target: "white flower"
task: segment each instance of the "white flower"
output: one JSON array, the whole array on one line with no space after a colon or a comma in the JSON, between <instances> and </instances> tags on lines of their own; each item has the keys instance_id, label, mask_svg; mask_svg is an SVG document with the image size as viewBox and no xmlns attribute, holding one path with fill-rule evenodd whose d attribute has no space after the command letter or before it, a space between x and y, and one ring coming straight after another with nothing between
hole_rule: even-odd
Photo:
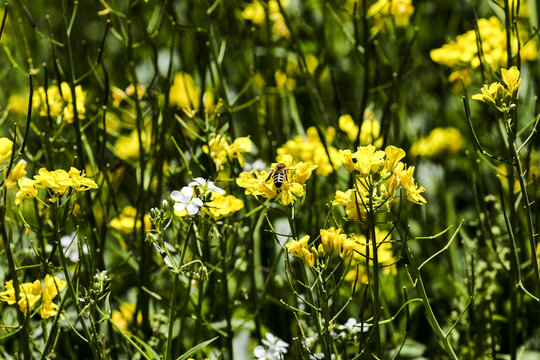
<instances>
[{"instance_id":1,"label":"white flower","mask_svg":"<svg viewBox=\"0 0 540 360\"><path fill-rule=\"evenodd\" d=\"M257 346L254 350L254 354L257 360L283 360L283 354L287 353L287 348L289 344L270 333L266 333L266 339L262 339L262 343L267 347L261 345Z\"/></svg>"},{"instance_id":2,"label":"white flower","mask_svg":"<svg viewBox=\"0 0 540 360\"><path fill-rule=\"evenodd\" d=\"M171 198L175 201L174 208L175 211L180 211L185 209L190 215L194 215L199 212L199 208L203 206L203 202L198 198L194 196L194 191L192 187L186 186L179 191L176 190L171 193Z\"/></svg>"},{"instance_id":3,"label":"white flower","mask_svg":"<svg viewBox=\"0 0 540 360\"><path fill-rule=\"evenodd\" d=\"M73 234L62 236L60 240L61 245L64 250L65 255L71 262L75 263L79 260L78 241L78 236L76 232L71 233ZM88 254L88 248L86 244L81 244L81 248L84 254Z\"/></svg>"},{"instance_id":4,"label":"white flower","mask_svg":"<svg viewBox=\"0 0 540 360\"><path fill-rule=\"evenodd\" d=\"M248 172L254 170L263 170L267 168L268 167L264 161L260 159L256 159L253 163L245 163L243 169L243 170Z\"/></svg>"},{"instance_id":5,"label":"white flower","mask_svg":"<svg viewBox=\"0 0 540 360\"><path fill-rule=\"evenodd\" d=\"M343 325L339 325L337 328L340 330L345 330L349 332L349 333L366 332L369 330L368 323L359 323L353 318L349 318L345 324Z\"/></svg>"},{"instance_id":6,"label":"white flower","mask_svg":"<svg viewBox=\"0 0 540 360\"><path fill-rule=\"evenodd\" d=\"M214 185L213 181L207 180L201 177L198 177L193 179L194 181L189 183L188 186L191 187L200 187L202 190L202 194L212 191L222 194L226 193L225 192L224 190Z\"/></svg>"}]
</instances>

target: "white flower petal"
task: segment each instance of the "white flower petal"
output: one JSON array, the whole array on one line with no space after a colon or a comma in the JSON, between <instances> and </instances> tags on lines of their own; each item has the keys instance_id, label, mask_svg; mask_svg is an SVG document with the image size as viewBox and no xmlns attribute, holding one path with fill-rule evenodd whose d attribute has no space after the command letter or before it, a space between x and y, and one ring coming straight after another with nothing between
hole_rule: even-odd
<instances>
[{"instance_id":1,"label":"white flower petal","mask_svg":"<svg viewBox=\"0 0 540 360\"><path fill-rule=\"evenodd\" d=\"M259 359L265 359L267 353L265 348L263 346L259 345L258 346L254 348L253 352L256 358Z\"/></svg>"},{"instance_id":2,"label":"white flower petal","mask_svg":"<svg viewBox=\"0 0 540 360\"><path fill-rule=\"evenodd\" d=\"M203 201L198 198L193 198L191 202L192 203L198 206L198 207L202 207L203 205Z\"/></svg>"},{"instance_id":3,"label":"white flower petal","mask_svg":"<svg viewBox=\"0 0 540 360\"><path fill-rule=\"evenodd\" d=\"M193 188L188 186L185 186L180 191L181 193L184 197L184 199L187 199L188 202L193 196L194 192Z\"/></svg>"},{"instance_id":4,"label":"white flower petal","mask_svg":"<svg viewBox=\"0 0 540 360\"><path fill-rule=\"evenodd\" d=\"M174 190L171 194L171 198L176 201L179 202L183 199L182 193L180 191L176 190Z\"/></svg>"},{"instance_id":5,"label":"white flower petal","mask_svg":"<svg viewBox=\"0 0 540 360\"><path fill-rule=\"evenodd\" d=\"M186 208L187 212L191 215L195 215L199 210L199 206L198 206L192 202L193 203L188 204Z\"/></svg>"},{"instance_id":6,"label":"white flower petal","mask_svg":"<svg viewBox=\"0 0 540 360\"><path fill-rule=\"evenodd\" d=\"M175 203L174 206L174 210L176 211L180 211L185 209L186 208L186 204L184 203Z\"/></svg>"},{"instance_id":7,"label":"white flower petal","mask_svg":"<svg viewBox=\"0 0 540 360\"><path fill-rule=\"evenodd\" d=\"M204 188L207 182L208 181L201 177L196 177L198 178L194 178L193 181L188 184L188 186L192 187L195 186L199 186L203 188Z\"/></svg>"}]
</instances>

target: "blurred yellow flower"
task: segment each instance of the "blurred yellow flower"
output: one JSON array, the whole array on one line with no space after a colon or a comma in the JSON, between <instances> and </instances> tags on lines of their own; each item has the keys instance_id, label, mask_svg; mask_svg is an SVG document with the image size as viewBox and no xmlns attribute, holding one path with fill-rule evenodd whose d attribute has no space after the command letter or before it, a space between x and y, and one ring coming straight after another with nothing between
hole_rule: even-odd
<instances>
[{"instance_id":1,"label":"blurred yellow flower","mask_svg":"<svg viewBox=\"0 0 540 360\"><path fill-rule=\"evenodd\" d=\"M170 104L179 108L187 110L198 110L199 106L200 97L200 93L192 77L188 73L179 72L174 75L173 83L171 86L169 94L170 98Z\"/></svg>"},{"instance_id":2,"label":"blurred yellow flower","mask_svg":"<svg viewBox=\"0 0 540 360\"><path fill-rule=\"evenodd\" d=\"M476 34L473 29L461 35L457 36L455 41L444 45L440 48L431 50L430 55L433 61L446 66L454 68L462 68L468 66L476 69L480 64ZM506 31L504 26L497 17L492 17L488 19L479 19L477 23L479 32L481 37L483 61L495 69L505 66L507 61L506 38ZM535 42L531 41L525 41L530 37L524 29L520 29L519 31L522 46L520 50L520 58L522 62L532 61L536 59L537 53ZM512 35L511 44L513 51L516 51L518 47L518 42L516 37Z\"/></svg>"},{"instance_id":3,"label":"blurred yellow flower","mask_svg":"<svg viewBox=\"0 0 540 360\"><path fill-rule=\"evenodd\" d=\"M139 150L139 136L137 130L133 130L129 135L125 136L119 136L116 141L114 147L114 152L117 157L123 160L133 160L138 159L140 155ZM150 136L150 130L143 130L141 134L141 140L145 148L149 146L151 141Z\"/></svg>"},{"instance_id":4,"label":"blurred yellow flower","mask_svg":"<svg viewBox=\"0 0 540 360\"><path fill-rule=\"evenodd\" d=\"M320 139L316 127L311 127L307 129L305 140L301 135L295 136L294 140L289 140L277 150L277 154L288 154L292 156L295 161L301 161L310 164L317 165L317 175L325 176L331 173L340 166L340 160L338 152L334 147L328 145L333 139L335 132L334 128L331 127L326 130L326 137L327 149L333 164L330 164L326 150Z\"/></svg>"},{"instance_id":5,"label":"blurred yellow flower","mask_svg":"<svg viewBox=\"0 0 540 360\"><path fill-rule=\"evenodd\" d=\"M135 222L137 225L137 229L140 228L140 218L135 221L135 217L138 211L132 206L128 205L123 208L120 214L109 222L110 227L122 232L126 234L131 234L135 227ZM144 218L145 225L145 229L151 229L151 224L147 213Z\"/></svg>"},{"instance_id":6,"label":"blurred yellow flower","mask_svg":"<svg viewBox=\"0 0 540 360\"><path fill-rule=\"evenodd\" d=\"M111 317L112 321L119 327L124 331L129 331L129 328L132 324L134 320L134 315L136 308L136 304L130 303L125 302L120 305L118 310L113 310ZM137 323L141 324L142 320L142 314L138 314L137 319Z\"/></svg>"},{"instance_id":7,"label":"blurred yellow flower","mask_svg":"<svg viewBox=\"0 0 540 360\"><path fill-rule=\"evenodd\" d=\"M13 142L9 139L7 137L3 137L1 138L0 139L0 162L2 162L10 158L12 153Z\"/></svg>"},{"instance_id":8,"label":"blurred yellow flower","mask_svg":"<svg viewBox=\"0 0 540 360\"><path fill-rule=\"evenodd\" d=\"M386 29L386 20L389 16L393 17L394 23L400 27L405 27L409 25L409 19L414 12L414 8L412 4L412 0L379 0L369 7L367 15L375 19L375 23L371 29L371 33L375 34L381 30Z\"/></svg>"},{"instance_id":9,"label":"blurred yellow flower","mask_svg":"<svg viewBox=\"0 0 540 360\"><path fill-rule=\"evenodd\" d=\"M272 23L272 33L276 39L283 38L287 38L290 36L290 32L286 25L278 4L276 0L268 0L268 14L269 18ZM243 19L251 21L254 25L263 25L266 20L266 13L263 6L259 0L255 0L243 10L241 15ZM287 8L291 0L284 0L280 2L284 8Z\"/></svg>"},{"instance_id":10,"label":"blurred yellow flower","mask_svg":"<svg viewBox=\"0 0 540 360\"><path fill-rule=\"evenodd\" d=\"M12 169L8 177L6 179L7 168L4 168L3 176L6 187L10 189L14 187L17 183L18 180L26 175L26 164L27 164L25 160L20 160Z\"/></svg>"},{"instance_id":11,"label":"blurred yellow flower","mask_svg":"<svg viewBox=\"0 0 540 360\"><path fill-rule=\"evenodd\" d=\"M18 115L26 115L28 108L28 96L24 98L19 94L14 94L9 97L8 101L7 110L11 113Z\"/></svg>"},{"instance_id":12,"label":"blurred yellow flower","mask_svg":"<svg viewBox=\"0 0 540 360\"><path fill-rule=\"evenodd\" d=\"M373 145L378 148L382 146L383 140L380 136L380 124L375 118L373 112L367 109L364 113L364 119L361 126L360 135L360 145ZM358 135L358 127L355 123L351 115L345 114L338 119L340 131L341 130L346 133L349 140L355 142Z\"/></svg>"},{"instance_id":13,"label":"blurred yellow flower","mask_svg":"<svg viewBox=\"0 0 540 360\"><path fill-rule=\"evenodd\" d=\"M461 134L458 129L451 127L445 128L436 128L431 131L427 137L421 138L414 143L411 148L410 153L413 156L435 157L455 154L462 150L464 146L464 141Z\"/></svg>"},{"instance_id":14,"label":"blurred yellow flower","mask_svg":"<svg viewBox=\"0 0 540 360\"><path fill-rule=\"evenodd\" d=\"M56 277L47 274L44 279L43 298L43 303L41 306L40 313L42 318L45 319L56 315L57 313L58 306L52 302L53 298L67 286L67 282Z\"/></svg>"},{"instance_id":15,"label":"blurred yellow flower","mask_svg":"<svg viewBox=\"0 0 540 360\"><path fill-rule=\"evenodd\" d=\"M62 82L59 88L56 84L51 86L46 90L42 87L38 88L33 97L33 104L40 109L40 116L46 117L50 114L51 117L57 117L61 115L63 119L68 123L73 123L74 119L74 112L71 88L67 82ZM80 84L75 87L76 107L79 119L84 119L86 112L85 104L86 102L86 93L82 88Z\"/></svg>"}]
</instances>

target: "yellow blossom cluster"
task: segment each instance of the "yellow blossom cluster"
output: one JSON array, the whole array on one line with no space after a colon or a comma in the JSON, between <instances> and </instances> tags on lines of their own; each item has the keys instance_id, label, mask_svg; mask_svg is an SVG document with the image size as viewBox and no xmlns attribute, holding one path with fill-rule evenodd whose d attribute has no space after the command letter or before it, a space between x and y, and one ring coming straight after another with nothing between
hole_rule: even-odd
<instances>
[{"instance_id":1,"label":"yellow blossom cluster","mask_svg":"<svg viewBox=\"0 0 540 360\"><path fill-rule=\"evenodd\" d=\"M120 328L125 332L129 332L129 328L132 324L134 320L134 314L136 309L136 305L132 303L125 302L120 305L118 310L113 310L111 316L112 321ZM142 321L142 314L138 314L137 318L137 322L139 325Z\"/></svg>"},{"instance_id":2,"label":"yellow blossom cluster","mask_svg":"<svg viewBox=\"0 0 540 360\"><path fill-rule=\"evenodd\" d=\"M273 173L265 170L261 171L246 172L242 172L236 180L237 185L246 189L245 192L246 195L260 196L277 201L286 206L291 204L298 198L305 196L305 182L310 178L312 171L316 169L319 165L313 165L303 162L294 163L292 155L287 154L282 154L277 157L277 163L271 164L274 169L279 163L287 169L281 186L277 187L272 177Z\"/></svg>"},{"instance_id":3,"label":"yellow blossom cluster","mask_svg":"<svg viewBox=\"0 0 540 360\"><path fill-rule=\"evenodd\" d=\"M269 18L272 23L272 33L276 39L283 38L289 38L290 32L285 23L283 16L280 11L279 5L276 0L270 0L268 3L268 14ZM242 11L242 18L251 22L256 25L263 25L266 20L266 13L263 5L260 0L255 0ZM285 0L280 2L284 8L288 7L290 0Z\"/></svg>"},{"instance_id":4,"label":"yellow blossom cluster","mask_svg":"<svg viewBox=\"0 0 540 360\"><path fill-rule=\"evenodd\" d=\"M306 265L309 267L314 267L317 251L313 246L311 250L308 247L308 242L311 236L307 235L298 240L294 240L284 245L288 250L294 257L299 258L305 261Z\"/></svg>"},{"instance_id":5,"label":"yellow blossom cluster","mask_svg":"<svg viewBox=\"0 0 540 360\"><path fill-rule=\"evenodd\" d=\"M467 69L463 72L464 68L472 67L477 68L480 64L476 34L473 29L461 35L457 36L455 41L444 45L441 48L433 49L430 53L432 60L440 64L456 69L456 73L449 76L454 79L462 78L466 80L471 78L467 73ZM479 32L481 38L482 60L494 69L497 69L506 65L507 61L506 36L506 31L503 25L496 16L488 19L479 19L477 23ZM534 41L525 42L528 36L525 30L520 30L520 36L523 36L521 43L520 56L522 62L531 61L535 60L537 56L537 49ZM517 52L518 46L518 40L514 35L511 42L512 51ZM466 82L466 86L470 84Z\"/></svg>"},{"instance_id":6,"label":"yellow blossom cluster","mask_svg":"<svg viewBox=\"0 0 540 360\"><path fill-rule=\"evenodd\" d=\"M360 284L364 284L368 282L368 277L365 265L373 266L373 259L374 249L372 241L368 243L365 236L352 234L351 238L354 244L354 251L351 252L354 262L359 265L349 270L345 276L346 281L354 282L355 281ZM397 268L395 264L397 260L394 255L388 231L381 230L377 227L375 227L375 233L378 265L382 268L382 273L386 275L397 275Z\"/></svg>"},{"instance_id":7,"label":"yellow blossom cluster","mask_svg":"<svg viewBox=\"0 0 540 360\"><path fill-rule=\"evenodd\" d=\"M520 73L516 66L514 66L509 69L501 68L501 75L504 85L498 82L495 82L489 85L484 85L481 90L481 94L472 95L472 99L484 102L493 106L498 110L502 112L510 111L509 110L518 98L518 93L521 82Z\"/></svg>"},{"instance_id":8,"label":"yellow blossom cluster","mask_svg":"<svg viewBox=\"0 0 540 360\"><path fill-rule=\"evenodd\" d=\"M284 70L277 70L274 75L274 78L276 83L276 87L280 90L295 91L297 84L296 78L301 76L302 72L298 66L299 58L291 56L287 58L286 66ZM312 54L305 54L305 60L306 70L311 74L313 74L317 67L319 63L317 57Z\"/></svg>"},{"instance_id":9,"label":"yellow blossom cluster","mask_svg":"<svg viewBox=\"0 0 540 360\"><path fill-rule=\"evenodd\" d=\"M371 33L375 34L386 28L386 19L391 16L394 24L400 27L405 27L409 25L409 19L414 12L414 8L412 4L412 0L379 0L369 7L367 14L368 16L374 18L375 23L371 29Z\"/></svg>"},{"instance_id":10,"label":"yellow blossom cluster","mask_svg":"<svg viewBox=\"0 0 540 360\"><path fill-rule=\"evenodd\" d=\"M380 123L375 118L374 113L367 108L364 113L364 119L361 126L360 133L360 145L368 145L372 144L378 148L382 146L383 140L380 136L380 129L381 131ZM358 127L350 114L345 114L340 116L338 121L340 130L346 133L349 140L353 142L358 138Z\"/></svg>"},{"instance_id":11,"label":"yellow blossom cluster","mask_svg":"<svg viewBox=\"0 0 540 360\"><path fill-rule=\"evenodd\" d=\"M413 177L414 167L409 167L400 161L405 155L405 151L394 146L388 146L384 151L378 150L372 145L359 147L353 154L350 150L340 150L341 160L344 167L355 176L354 189L350 189L345 192L338 190L332 204L345 207L347 220L365 222L368 213L377 211L380 207L394 200L397 190L403 188L406 192L407 200L420 205L426 202L421 193L425 191L423 187L417 185Z\"/></svg>"},{"instance_id":12,"label":"yellow blossom cluster","mask_svg":"<svg viewBox=\"0 0 540 360\"><path fill-rule=\"evenodd\" d=\"M208 145L204 145L202 149L207 154L214 160L217 169L219 170L228 159L237 159L240 165L243 166L245 161L244 154L252 150L252 143L249 137L241 137L236 139L230 144L224 136L218 134L209 141Z\"/></svg>"},{"instance_id":13,"label":"yellow blossom cluster","mask_svg":"<svg viewBox=\"0 0 540 360\"><path fill-rule=\"evenodd\" d=\"M236 212L242 209L244 205L243 201L239 199L232 195L227 195L212 191L210 201L206 202L201 210L215 219L219 219L221 218L230 216Z\"/></svg>"},{"instance_id":14,"label":"yellow blossom cluster","mask_svg":"<svg viewBox=\"0 0 540 360\"><path fill-rule=\"evenodd\" d=\"M130 234L134 229L136 224L137 229L140 228L141 221L138 217L136 220L137 210L132 206L128 205L123 208L120 214L109 222L109 226L125 234ZM145 229L150 229L151 227L150 219L147 213L144 218Z\"/></svg>"},{"instance_id":15,"label":"yellow blossom cluster","mask_svg":"<svg viewBox=\"0 0 540 360\"><path fill-rule=\"evenodd\" d=\"M290 154L295 161L302 161L310 164L314 164L318 166L317 171L317 175L325 176L331 173L340 166L340 157L337 149L328 145L327 146L326 150L322 143L315 127L309 127L306 132L306 139L299 135L295 136L294 140L289 140L277 150L277 154ZM328 144L333 140L335 133L335 128L329 127L326 132L325 141ZM331 164L328 158L329 153L332 162ZM328 152L328 155L326 151L327 148Z\"/></svg>"},{"instance_id":16,"label":"yellow blossom cluster","mask_svg":"<svg viewBox=\"0 0 540 360\"><path fill-rule=\"evenodd\" d=\"M10 305L17 303L21 312L27 313L33 309L38 302L42 299L42 304L40 310L40 316L44 319L57 315L58 306L52 302L52 301L57 294L64 289L67 283L65 281L53 276L46 274L43 287L40 280L36 280L33 282L24 283L19 285L19 299L16 301L15 294L15 289L13 285L13 280L6 281L5 284L6 290L0 293L0 301L6 302Z\"/></svg>"},{"instance_id":17,"label":"yellow blossom cluster","mask_svg":"<svg viewBox=\"0 0 540 360\"><path fill-rule=\"evenodd\" d=\"M62 169L52 171L48 171L46 168L42 168L38 171L38 175L34 175L34 179L24 178L19 178L18 183L19 189L16 195L15 204L19 205L24 198L34 198L37 196L38 188L46 188L52 194L62 195L70 188L76 191L86 191L92 189L98 188L98 185L92 180L86 177L84 170L81 171L71 166L69 173Z\"/></svg>"},{"instance_id":18,"label":"yellow blossom cluster","mask_svg":"<svg viewBox=\"0 0 540 360\"><path fill-rule=\"evenodd\" d=\"M411 148L410 153L413 156L435 157L458 153L459 151L463 149L464 141L461 134L458 129L451 127L443 128L439 127L432 130L427 137L421 138L414 143Z\"/></svg>"},{"instance_id":19,"label":"yellow blossom cluster","mask_svg":"<svg viewBox=\"0 0 540 360\"><path fill-rule=\"evenodd\" d=\"M176 107L181 108L189 117L193 117L198 110L200 105L200 97L201 93L194 80L190 74L182 72L178 72L174 76L172 84L169 91L169 95L170 105ZM206 114L212 114L217 113L221 106L221 100L216 105L214 93L207 91L203 93L202 101L203 109Z\"/></svg>"},{"instance_id":20,"label":"yellow blossom cluster","mask_svg":"<svg viewBox=\"0 0 540 360\"><path fill-rule=\"evenodd\" d=\"M74 119L74 112L71 88L67 82L62 82L59 86L55 85L51 86L45 91L44 87L39 87L33 97L33 105L39 107L40 116L45 117L49 115L54 118L61 116L68 123L73 123ZM86 100L86 93L82 88L80 84L75 87L75 93L76 99L75 103L79 119L84 119L86 112L85 104Z\"/></svg>"}]
</instances>

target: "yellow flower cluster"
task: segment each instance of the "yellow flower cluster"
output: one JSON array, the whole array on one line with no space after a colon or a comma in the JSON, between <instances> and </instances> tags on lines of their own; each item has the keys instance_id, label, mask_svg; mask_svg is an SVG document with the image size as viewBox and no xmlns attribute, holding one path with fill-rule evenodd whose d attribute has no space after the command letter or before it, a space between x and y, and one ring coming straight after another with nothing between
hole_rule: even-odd
<instances>
[{"instance_id":1,"label":"yellow flower cluster","mask_svg":"<svg viewBox=\"0 0 540 360\"><path fill-rule=\"evenodd\" d=\"M226 195L213 191L211 193L211 198L209 202L205 202L204 206L202 209L203 212L209 215L215 219L219 219L221 218L230 216L236 212L242 209L244 205L243 201L239 199L232 195Z\"/></svg>"},{"instance_id":2,"label":"yellow flower cluster","mask_svg":"<svg viewBox=\"0 0 540 360\"><path fill-rule=\"evenodd\" d=\"M6 176L7 170L7 168L4 168L4 171L3 176L5 187L11 189L17 184L18 180L25 176L27 172L26 171L26 164L27 164L25 160L20 160L11 170L9 176Z\"/></svg>"},{"instance_id":3,"label":"yellow flower cluster","mask_svg":"<svg viewBox=\"0 0 540 360\"><path fill-rule=\"evenodd\" d=\"M237 185L246 189L245 192L246 195L261 196L268 199L273 199L286 206L292 204L296 199L305 195L305 183L311 175L312 171L316 169L319 165L313 165L302 162L295 163L292 156L288 154L282 154L277 157L277 163L272 164L273 169L279 164L283 165L287 168L286 179L284 176L283 184L278 188L275 184L272 178L272 172L264 171L242 172L236 180Z\"/></svg>"},{"instance_id":4,"label":"yellow flower cluster","mask_svg":"<svg viewBox=\"0 0 540 360\"><path fill-rule=\"evenodd\" d=\"M310 164L314 164L318 166L317 171L317 175L325 176L331 173L340 166L340 159L338 150L331 146L327 145L328 152L332 161L332 166L328 159L328 155L320 139L315 127L311 127L307 129L305 141L299 134L293 140L289 140L276 151L279 155L290 154L295 161L302 161ZM333 140L335 133L335 129L331 127L326 130L326 143L328 144Z\"/></svg>"},{"instance_id":5,"label":"yellow flower cluster","mask_svg":"<svg viewBox=\"0 0 540 360\"><path fill-rule=\"evenodd\" d=\"M371 33L375 34L384 29L386 25L386 19L390 16L392 16L395 24L400 27L404 27L408 26L410 17L414 12L414 8L412 4L412 0L379 0L369 7L367 14L368 16L374 18L375 23L371 29Z\"/></svg>"},{"instance_id":6,"label":"yellow flower cluster","mask_svg":"<svg viewBox=\"0 0 540 360\"><path fill-rule=\"evenodd\" d=\"M280 11L278 3L276 0L270 0L268 3L268 13L269 18L272 23L272 32L275 38L289 38L290 32L285 23L283 16ZM266 20L266 15L265 10L262 4L259 0L255 0L242 11L242 18L251 22L256 25L263 25ZM289 4L290 0L285 0L280 2L285 9Z\"/></svg>"},{"instance_id":7,"label":"yellow flower cluster","mask_svg":"<svg viewBox=\"0 0 540 360\"><path fill-rule=\"evenodd\" d=\"M111 316L111 320L119 327L124 331L129 331L129 328L132 324L134 320L134 315L136 308L136 304L130 303L125 302L120 305L118 310L113 310ZM137 322L139 325L142 321L142 314L138 314L137 318Z\"/></svg>"},{"instance_id":8,"label":"yellow flower cluster","mask_svg":"<svg viewBox=\"0 0 540 360\"><path fill-rule=\"evenodd\" d=\"M501 112L507 112L514 104L518 97L518 93L521 82L520 73L516 66L514 66L507 70L503 68L501 70L501 74L504 85L498 82L495 82L490 85L484 85L481 90L481 94L472 95L472 99L484 102L493 106Z\"/></svg>"},{"instance_id":9,"label":"yellow flower cluster","mask_svg":"<svg viewBox=\"0 0 540 360\"><path fill-rule=\"evenodd\" d=\"M141 223L140 219L135 219L137 212L136 208L132 206L128 205L123 208L120 214L109 222L109 226L125 234L130 234L134 229L136 224L137 229L140 228ZM144 218L145 229L150 229L151 227L150 219L147 213Z\"/></svg>"},{"instance_id":10,"label":"yellow flower cluster","mask_svg":"<svg viewBox=\"0 0 540 360\"><path fill-rule=\"evenodd\" d=\"M452 127L442 128L439 127L432 130L429 135L416 141L412 146L410 152L412 156L435 157L458 153L464 147L464 141L458 129Z\"/></svg>"},{"instance_id":11,"label":"yellow flower cluster","mask_svg":"<svg viewBox=\"0 0 540 360\"><path fill-rule=\"evenodd\" d=\"M373 267L373 260L374 248L372 242L368 243L365 236L352 234L351 238L354 244L354 249L351 253L355 262L360 265L349 270L345 276L345 280L353 282L355 281L360 284L364 284L368 282L368 276L366 271L365 264L369 264L369 266ZM393 253L388 231L383 231L376 227L375 228L375 235L377 246L377 258L379 266L382 268L382 273L386 275L397 275L396 259Z\"/></svg>"},{"instance_id":12,"label":"yellow flower cluster","mask_svg":"<svg viewBox=\"0 0 540 360\"><path fill-rule=\"evenodd\" d=\"M42 87L38 88L33 97L33 104L40 108L40 116L44 116L58 117L62 115L64 120L68 123L72 124L74 120L73 103L71 89L67 82L62 82L59 87L56 85L51 86L46 90ZM85 104L86 100L86 92L82 90L81 84L75 87L76 107L79 119L84 119L86 112Z\"/></svg>"},{"instance_id":13,"label":"yellow flower cluster","mask_svg":"<svg viewBox=\"0 0 540 360\"><path fill-rule=\"evenodd\" d=\"M380 136L380 123L376 120L373 112L367 109L366 109L360 131L360 145L368 145L372 144L378 148L382 146L383 140ZM349 140L355 142L358 136L358 127L355 123L351 115L345 114L339 117L339 129L346 133Z\"/></svg>"},{"instance_id":14,"label":"yellow flower cluster","mask_svg":"<svg viewBox=\"0 0 540 360\"><path fill-rule=\"evenodd\" d=\"M432 60L443 65L460 70L469 66L476 69L480 64L480 60L478 54L477 40L475 31L471 30L461 35L457 36L455 41L444 45L440 48L432 50L430 53ZM477 24L481 39L483 61L495 69L505 66L507 62L506 32L504 27L496 16L488 19L479 19ZM528 42L522 41L523 46L520 51L520 57L522 62L535 60L537 56L537 51L535 42L531 41ZM517 51L518 45L517 38L513 37L511 45L513 51ZM522 40L526 40L528 36L524 30L520 30L520 36L524 36Z\"/></svg>"},{"instance_id":15,"label":"yellow flower cluster","mask_svg":"<svg viewBox=\"0 0 540 360\"><path fill-rule=\"evenodd\" d=\"M243 166L245 161L244 157L244 153L250 152L252 149L252 141L247 137L241 137L236 139L230 144L224 136L218 134L208 142L208 146L204 145L202 149L207 154L214 160L218 171L228 159L237 159L240 165Z\"/></svg>"},{"instance_id":16,"label":"yellow flower cluster","mask_svg":"<svg viewBox=\"0 0 540 360\"><path fill-rule=\"evenodd\" d=\"M8 138L7 137L3 137L1 138L0 139L0 163L3 162L11 157L12 153L13 142Z\"/></svg>"},{"instance_id":17,"label":"yellow flower cluster","mask_svg":"<svg viewBox=\"0 0 540 360\"><path fill-rule=\"evenodd\" d=\"M51 193L61 195L65 193L70 188L76 191L86 191L92 189L98 188L98 185L92 180L86 177L84 170L81 171L71 166L69 173L62 169L52 171L48 171L46 168L42 168L38 171L38 175L35 175L33 180L28 178L22 178L18 179L18 183L19 189L16 195L15 204L19 205L24 198L36 198L38 188L47 188Z\"/></svg>"},{"instance_id":18,"label":"yellow flower cluster","mask_svg":"<svg viewBox=\"0 0 540 360\"><path fill-rule=\"evenodd\" d=\"M414 167L409 167L400 161L405 155L405 151L394 146L388 146L384 151L378 150L372 145L367 146L360 147L353 153L349 150L340 150L341 162L347 170L355 175L355 188L345 192L337 190L333 205L345 206L347 220L365 222L370 209L375 211L394 198L398 189L403 188L406 192L407 200L420 205L427 201L420 194L425 191L423 187L417 185L413 177Z\"/></svg>"},{"instance_id":19,"label":"yellow flower cluster","mask_svg":"<svg viewBox=\"0 0 540 360\"><path fill-rule=\"evenodd\" d=\"M306 265L309 267L313 267L315 263L315 258L317 251L313 246L311 250L308 249L308 242L310 238L309 235L307 235L298 240L294 240L284 245L292 255L305 261Z\"/></svg>"},{"instance_id":20,"label":"yellow flower cluster","mask_svg":"<svg viewBox=\"0 0 540 360\"><path fill-rule=\"evenodd\" d=\"M0 301L6 302L10 305L17 303L21 312L27 313L33 309L40 299L42 299L42 304L40 310L40 316L44 319L57 315L58 306L52 302L52 301L57 294L64 289L67 283L59 278L52 276L52 277L47 274L45 278L43 288L40 280L36 280L32 283L24 283L19 285L19 299L15 300L15 289L13 285L13 280L6 281L5 284L6 290L0 293Z\"/></svg>"}]
</instances>

